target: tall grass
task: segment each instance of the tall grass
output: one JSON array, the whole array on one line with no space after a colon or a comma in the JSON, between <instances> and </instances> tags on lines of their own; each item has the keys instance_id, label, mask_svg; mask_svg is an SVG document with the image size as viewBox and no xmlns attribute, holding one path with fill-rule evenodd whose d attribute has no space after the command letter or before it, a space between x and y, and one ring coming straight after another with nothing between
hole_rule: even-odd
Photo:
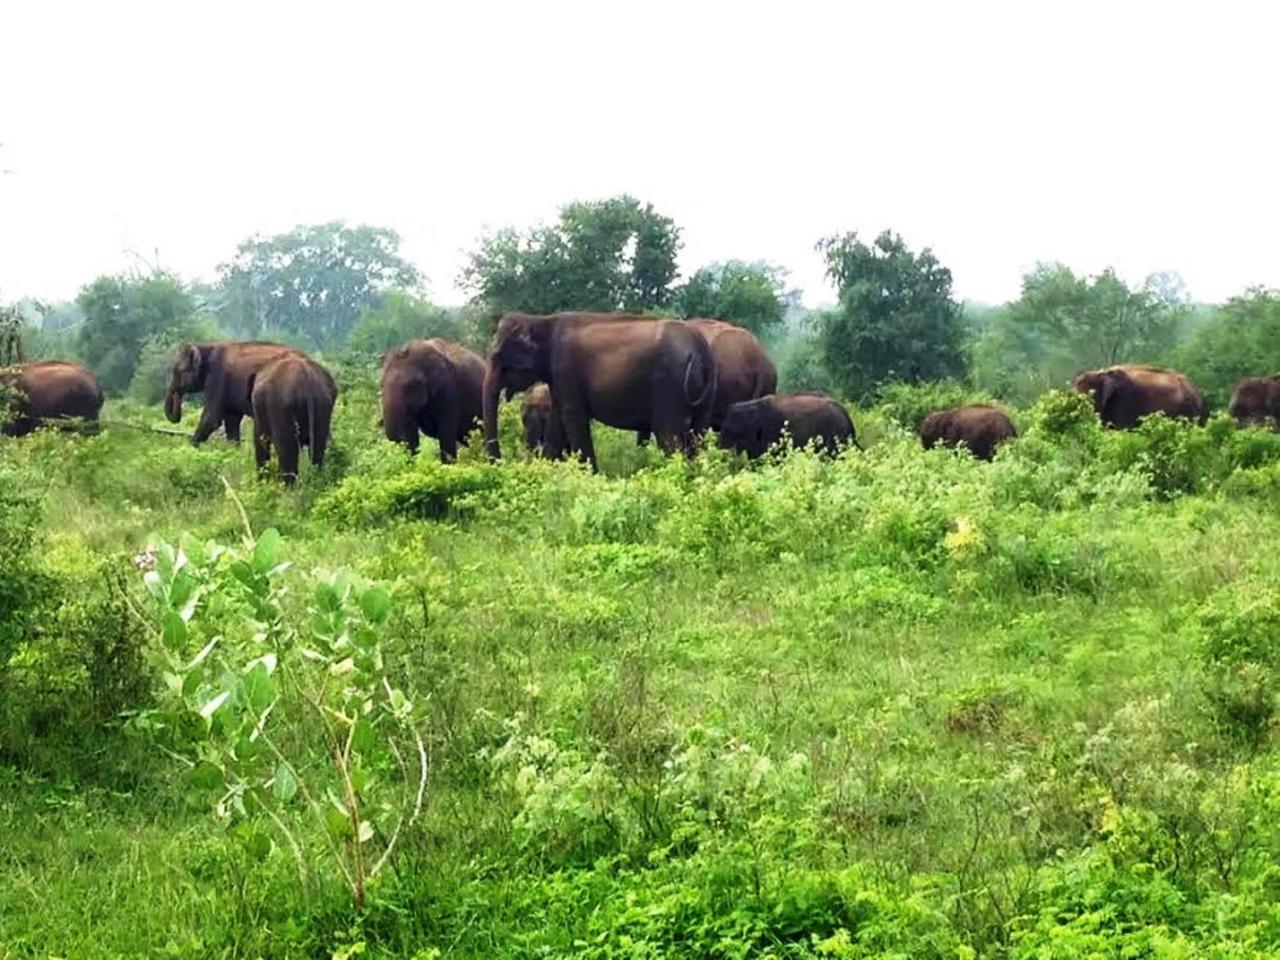
<instances>
[{"instance_id":1,"label":"tall grass","mask_svg":"<svg viewBox=\"0 0 1280 960\"><path fill-rule=\"evenodd\" d=\"M1077 398L1053 393L1017 416L1025 434L988 465L951 450L924 451L904 426L922 400L897 392L885 409L854 412L867 448L830 461L796 450L753 468L718 451L670 461L624 434L597 430L604 473L522 458L513 409L503 413L506 462L487 464L477 446L443 467L429 444L415 460L377 437L372 385L344 390L332 463L290 492L251 474L251 451L114 428L93 439L50 434L0 444L6 477L43 496L35 565L60 587L58 608L0 671L0 956L1030 957L1270 956L1280 948L1275 906L1280 786L1274 720L1280 661L1270 650L1279 608L1280 438L1215 420L1205 429L1158 421L1130 435L1102 432ZM433 768L427 810L357 916L337 883L303 888L281 843L254 852L218 826L176 762L139 740L127 720L157 682L130 652L149 643L134 558L157 537L239 538L242 507L254 529L280 528L296 574L341 566L395 585L396 607L387 646L425 712ZM104 645L87 625L114 623L119 643ZM128 407L115 415L159 422L158 411ZM314 735L299 717L291 736Z\"/></svg>"}]
</instances>

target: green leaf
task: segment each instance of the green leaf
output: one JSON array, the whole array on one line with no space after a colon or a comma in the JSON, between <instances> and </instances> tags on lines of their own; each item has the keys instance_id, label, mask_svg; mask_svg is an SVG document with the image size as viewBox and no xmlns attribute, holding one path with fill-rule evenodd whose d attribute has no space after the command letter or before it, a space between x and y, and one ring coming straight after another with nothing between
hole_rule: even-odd
<instances>
[{"instance_id":1,"label":"green leaf","mask_svg":"<svg viewBox=\"0 0 1280 960\"><path fill-rule=\"evenodd\" d=\"M258 538L254 548L254 568L261 574L269 573L277 565L282 542L282 538L277 529L271 528L266 531Z\"/></svg>"},{"instance_id":2,"label":"green leaf","mask_svg":"<svg viewBox=\"0 0 1280 960\"><path fill-rule=\"evenodd\" d=\"M239 835L241 845L250 858L259 861L263 860L270 854L272 847L271 839L262 830L247 826Z\"/></svg>"},{"instance_id":3,"label":"green leaf","mask_svg":"<svg viewBox=\"0 0 1280 960\"><path fill-rule=\"evenodd\" d=\"M276 700L276 689L275 684L264 663L259 661L245 674L242 682L245 698L256 714L261 714Z\"/></svg>"},{"instance_id":4,"label":"green leaf","mask_svg":"<svg viewBox=\"0 0 1280 960\"><path fill-rule=\"evenodd\" d=\"M361 608L365 616L372 624L383 624L391 612L391 598L388 592L380 587L374 586L364 591L360 599Z\"/></svg>"},{"instance_id":5,"label":"green leaf","mask_svg":"<svg viewBox=\"0 0 1280 960\"><path fill-rule=\"evenodd\" d=\"M144 584L149 593L156 599L163 602L165 599L165 585L158 571L154 570L150 570L145 573L143 579Z\"/></svg>"},{"instance_id":6,"label":"green leaf","mask_svg":"<svg viewBox=\"0 0 1280 960\"><path fill-rule=\"evenodd\" d=\"M204 790L212 790L221 788L225 782L223 771L216 765L208 761L202 761L192 768L190 775L192 783L195 787Z\"/></svg>"},{"instance_id":7,"label":"green leaf","mask_svg":"<svg viewBox=\"0 0 1280 960\"><path fill-rule=\"evenodd\" d=\"M286 803L293 799L298 790L297 780L290 766L282 762L277 765L274 776L273 792L277 799Z\"/></svg>"},{"instance_id":8,"label":"green leaf","mask_svg":"<svg viewBox=\"0 0 1280 960\"><path fill-rule=\"evenodd\" d=\"M167 610L164 615L162 623L162 638L166 647L173 650L181 649L185 645L188 636L186 624L178 613L173 610Z\"/></svg>"},{"instance_id":9,"label":"green leaf","mask_svg":"<svg viewBox=\"0 0 1280 960\"><path fill-rule=\"evenodd\" d=\"M350 814L349 810L343 801L334 791L332 787L326 789L326 797L333 808L345 818L349 818Z\"/></svg>"},{"instance_id":10,"label":"green leaf","mask_svg":"<svg viewBox=\"0 0 1280 960\"><path fill-rule=\"evenodd\" d=\"M185 698L189 699L193 698L201 685L202 679L200 672L196 671L192 671L187 673L181 684L181 695Z\"/></svg>"},{"instance_id":11,"label":"green leaf","mask_svg":"<svg viewBox=\"0 0 1280 960\"><path fill-rule=\"evenodd\" d=\"M336 838L345 838L350 832L350 819L332 807L326 807L324 814L325 824L330 833Z\"/></svg>"},{"instance_id":12,"label":"green leaf","mask_svg":"<svg viewBox=\"0 0 1280 960\"><path fill-rule=\"evenodd\" d=\"M217 710L225 703L229 696L229 691L224 690L213 697L203 705L199 711L199 715L206 720L210 719Z\"/></svg>"},{"instance_id":13,"label":"green leaf","mask_svg":"<svg viewBox=\"0 0 1280 960\"><path fill-rule=\"evenodd\" d=\"M315 592L315 602L321 612L333 612L341 607L341 599L333 586L327 583L318 583Z\"/></svg>"},{"instance_id":14,"label":"green leaf","mask_svg":"<svg viewBox=\"0 0 1280 960\"><path fill-rule=\"evenodd\" d=\"M215 636L203 647L189 663L186 668L189 671L200 665L209 655L220 640L222 636Z\"/></svg>"},{"instance_id":15,"label":"green leaf","mask_svg":"<svg viewBox=\"0 0 1280 960\"><path fill-rule=\"evenodd\" d=\"M356 723L353 732L353 745L356 750L362 752L367 752L373 749L377 743L377 735L372 723L366 718L362 717Z\"/></svg>"}]
</instances>

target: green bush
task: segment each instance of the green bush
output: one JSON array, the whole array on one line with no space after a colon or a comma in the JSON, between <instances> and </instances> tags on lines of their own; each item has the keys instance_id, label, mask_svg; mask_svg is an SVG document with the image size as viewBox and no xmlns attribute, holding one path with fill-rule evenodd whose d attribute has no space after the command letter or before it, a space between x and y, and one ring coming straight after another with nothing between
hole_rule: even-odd
<instances>
[{"instance_id":1,"label":"green bush","mask_svg":"<svg viewBox=\"0 0 1280 960\"><path fill-rule=\"evenodd\" d=\"M917 383L892 382L880 386L877 391L877 408L891 420L914 434L918 434L922 422L929 413L962 405L995 402L990 395L976 390L957 380L940 380Z\"/></svg>"}]
</instances>

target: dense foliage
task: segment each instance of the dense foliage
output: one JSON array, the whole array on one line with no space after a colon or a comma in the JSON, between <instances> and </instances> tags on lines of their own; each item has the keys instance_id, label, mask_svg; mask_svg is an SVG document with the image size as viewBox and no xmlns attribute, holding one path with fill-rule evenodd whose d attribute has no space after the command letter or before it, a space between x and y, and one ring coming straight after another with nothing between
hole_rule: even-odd
<instances>
[{"instance_id":1,"label":"dense foliage","mask_svg":"<svg viewBox=\"0 0 1280 960\"><path fill-rule=\"evenodd\" d=\"M547 313L563 310L626 311L637 312L665 307L671 302L677 271L676 259L681 243L679 229L671 219L656 212L652 206L625 195L601 201L571 203L562 208L557 222L523 231L507 227L482 239L462 274L462 282L473 293L473 301L494 317L508 311Z\"/></svg>"},{"instance_id":2,"label":"dense foliage","mask_svg":"<svg viewBox=\"0 0 1280 960\"><path fill-rule=\"evenodd\" d=\"M1267 957L1279 951L1274 865L1280 853L1276 556L1269 546L1280 533L1280 436L1215 418L1203 428L1157 418L1133 433L1103 432L1084 398L1058 391L1015 413L1024 435L988 465L948 450L923 451L907 427L930 404L973 395L960 383L887 388L883 405L854 412L866 450L825 461L800 451L754 468L713 449L685 462L601 429L602 473L520 457L490 465L476 448L444 467L429 443L415 460L379 438L373 370L344 367L332 461L290 493L253 476L250 450L213 442L200 449L134 429L1 440L0 594L40 613L13 633L0 675L0 943L16 955L982 957ZM376 864L398 817L376 812L416 795L413 732L421 734L432 772L421 818L405 828L359 910L346 878L357 854ZM370 698L361 670L404 693L410 724L372 708L395 751L343 724ZM353 825L341 766L332 761L335 730L351 729L356 801L370 801L374 827ZM112 420L160 423L159 410L112 401ZM500 426L514 451L519 409L506 405Z\"/></svg>"},{"instance_id":3,"label":"dense foliage","mask_svg":"<svg viewBox=\"0 0 1280 960\"><path fill-rule=\"evenodd\" d=\"M282 338L298 340L318 349L343 345L362 312L376 304L380 295L391 288L415 288L419 281L418 271L399 254L400 237L393 230L368 226L349 227L338 221L314 226L299 226L289 233L265 238L255 236L240 244L234 257L220 268L217 309L224 328L246 338Z\"/></svg>"},{"instance_id":4,"label":"dense foliage","mask_svg":"<svg viewBox=\"0 0 1280 960\"><path fill-rule=\"evenodd\" d=\"M156 272L147 275L102 276L80 291L77 302L86 317L78 330L78 355L97 375L105 391L116 395L129 387L144 351L151 344L169 345L190 337L198 328L195 302L182 282L168 273Z\"/></svg>"},{"instance_id":5,"label":"dense foliage","mask_svg":"<svg viewBox=\"0 0 1280 960\"><path fill-rule=\"evenodd\" d=\"M1226 405L1236 381L1246 376L1269 375L1280 372L1280 291L1254 289L1241 296L1234 297L1213 314L1190 338L1175 351L1174 362L1186 369L1214 403Z\"/></svg>"},{"instance_id":6,"label":"dense foliage","mask_svg":"<svg viewBox=\"0 0 1280 960\"><path fill-rule=\"evenodd\" d=\"M838 287L839 305L819 317L819 337L825 366L842 395L867 398L882 384L893 380L911 382L965 375L967 368L960 306L951 297L951 272L940 264L929 249L913 254L898 235L885 231L869 246L852 233L825 239L817 245L825 260L827 276Z\"/></svg>"},{"instance_id":7,"label":"dense foliage","mask_svg":"<svg viewBox=\"0 0 1280 960\"><path fill-rule=\"evenodd\" d=\"M682 316L712 318L733 322L768 340L773 340L782 328L788 295L785 285L785 275L781 269L767 264L732 261L700 268L676 293L677 310Z\"/></svg>"},{"instance_id":8,"label":"dense foliage","mask_svg":"<svg viewBox=\"0 0 1280 960\"><path fill-rule=\"evenodd\" d=\"M362 311L349 337L348 346L356 353L372 353L381 354L410 340L437 337L465 343L474 340L475 331L461 311L444 309L406 291L390 290L381 296L376 304Z\"/></svg>"},{"instance_id":9,"label":"dense foliage","mask_svg":"<svg viewBox=\"0 0 1280 960\"><path fill-rule=\"evenodd\" d=\"M1179 280L1167 274L1148 278L1140 288L1130 288L1110 268L1096 277L1078 276L1062 264L1040 264L1023 278L1021 297L993 314L974 351L974 375L984 386L1004 396L1028 400L1042 391L1064 383L1081 370L1135 362L1159 362L1167 358L1189 316L1191 309Z\"/></svg>"}]
</instances>

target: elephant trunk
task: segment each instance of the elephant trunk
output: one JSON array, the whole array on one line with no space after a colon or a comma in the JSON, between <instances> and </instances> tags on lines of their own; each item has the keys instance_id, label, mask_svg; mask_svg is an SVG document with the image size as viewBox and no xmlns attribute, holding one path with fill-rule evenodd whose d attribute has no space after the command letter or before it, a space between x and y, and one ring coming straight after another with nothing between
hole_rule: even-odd
<instances>
[{"instance_id":1,"label":"elephant trunk","mask_svg":"<svg viewBox=\"0 0 1280 960\"><path fill-rule=\"evenodd\" d=\"M182 394L170 385L166 393L164 401L164 410L166 418L172 423L177 423L181 421L182 415Z\"/></svg>"},{"instance_id":2,"label":"elephant trunk","mask_svg":"<svg viewBox=\"0 0 1280 960\"><path fill-rule=\"evenodd\" d=\"M483 391L483 416L486 452L492 459L498 459L501 455L498 433L498 412L499 396L502 386L502 379L500 366L495 359L490 362L484 382Z\"/></svg>"}]
</instances>

